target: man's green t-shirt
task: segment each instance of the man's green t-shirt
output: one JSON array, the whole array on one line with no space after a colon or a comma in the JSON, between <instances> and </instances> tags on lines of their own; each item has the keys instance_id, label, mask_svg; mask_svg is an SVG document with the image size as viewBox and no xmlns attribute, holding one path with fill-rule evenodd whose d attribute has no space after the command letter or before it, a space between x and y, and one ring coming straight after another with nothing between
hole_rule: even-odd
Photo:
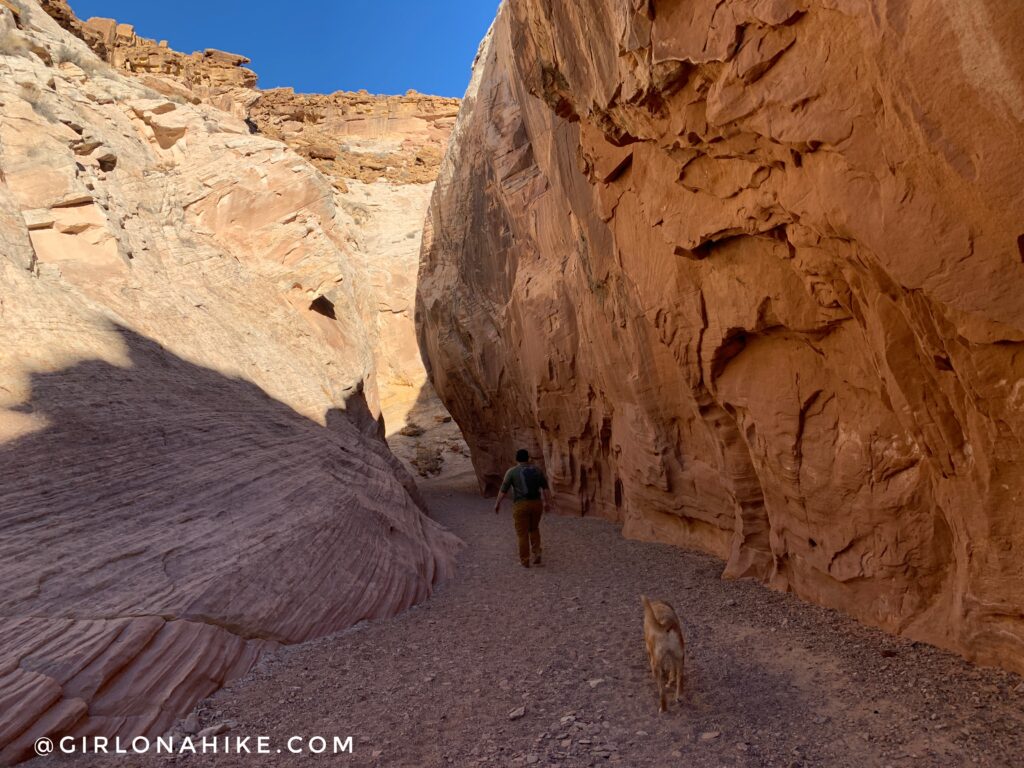
<instances>
[{"instance_id":1,"label":"man's green t-shirt","mask_svg":"<svg viewBox=\"0 0 1024 768\"><path fill-rule=\"evenodd\" d=\"M504 478L500 489L502 493L507 493L511 487L513 491L513 501L530 500L541 500L541 489L548 489L548 483L546 477L541 469L533 465L527 464L520 464L508 470Z\"/></svg>"}]
</instances>

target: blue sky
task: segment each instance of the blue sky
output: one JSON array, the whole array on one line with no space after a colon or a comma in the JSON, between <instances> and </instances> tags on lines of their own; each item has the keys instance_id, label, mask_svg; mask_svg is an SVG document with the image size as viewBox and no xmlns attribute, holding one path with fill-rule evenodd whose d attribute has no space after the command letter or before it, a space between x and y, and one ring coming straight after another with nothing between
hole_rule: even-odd
<instances>
[{"instance_id":1,"label":"blue sky","mask_svg":"<svg viewBox=\"0 0 1024 768\"><path fill-rule=\"evenodd\" d=\"M168 40L170 47L187 53L212 47L249 56L263 88L290 86L301 92L329 92L364 88L374 93L402 93L411 88L426 93L461 97L468 83L472 61L478 45L495 15L499 0L256 0L178 0L171 3L151 0L69 0L79 18L102 16L133 24L140 36Z\"/></svg>"}]
</instances>

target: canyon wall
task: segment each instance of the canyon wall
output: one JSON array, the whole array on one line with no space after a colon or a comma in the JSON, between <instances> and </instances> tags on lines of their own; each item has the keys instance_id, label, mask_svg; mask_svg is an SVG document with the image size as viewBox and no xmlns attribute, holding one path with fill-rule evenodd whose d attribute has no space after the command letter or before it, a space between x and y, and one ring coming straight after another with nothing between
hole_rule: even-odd
<instances>
[{"instance_id":1,"label":"canyon wall","mask_svg":"<svg viewBox=\"0 0 1024 768\"><path fill-rule=\"evenodd\" d=\"M260 91L254 100L248 92L231 91L234 104L243 106L249 124L260 134L282 140L317 167L332 184L336 203L345 220L352 260L362 277L358 292L365 303L364 315L374 353L381 409L386 424L388 444L409 469L422 476L468 472L468 450L459 431L429 384L417 343L414 319L417 273L424 216L459 107L459 100L409 92L399 96L379 96L366 93L296 94L291 88Z\"/></svg>"},{"instance_id":2,"label":"canyon wall","mask_svg":"<svg viewBox=\"0 0 1024 768\"><path fill-rule=\"evenodd\" d=\"M467 437L482 490L494 491L515 448L523 444L544 460L561 510L622 521L625 535L699 548L723 558L727 577L752 577L889 630L951 648L979 661L1024 670L1024 233L1024 12L1014 0L864 0L842 3L825 0L583 0L577 3L507 0L481 52L431 204L422 256L417 315L432 381Z\"/></svg>"},{"instance_id":3,"label":"canyon wall","mask_svg":"<svg viewBox=\"0 0 1024 768\"><path fill-rule=\"evenodd\" d=\"M381 438L376 316L379 312L351 216L330 179L281 141L259 135L241 118L213 106L183 80L154 86L101 60L32 0L2 0L0 9L0 476L0 765L26 757L40 734L158 735L200 699L243 673L267 650L339 630L361 620L391 615L424 598L451 572L457 540L425 515L413 481Z\"/></svg>"},{"instance_id":4,"label":"canyon wall","mask_svg":"<svg viewBox=\"0 0 1024 768\"><path fill-rule=\"evenodd\" d=\"M374 355L380 401L391 447L408 468L421 475L468 471L468 449L427 379L418 348L414 324L415 284L424 214L461 101L409 91L403 95L372 95L365 91L302 95L290 88L260 89L247 57L213 49L185 54L171 49L167 43L139 36L132 25L107 18L78 19L65 0L44 0L44 8L64 28L85 42L101 59L172 101L209 104L245 120L251 132L282 141L310 162L331 182L351 258L363 277L357 291Z\"/></svg>"},{"instance_id":5,"label":"canyon wall","mask_svg":"<svg viewBox=\"0 0 1024 768\"><path fill-rule=\"evenodd\" d=\"M413 304L423 216L461 100L409 92L403 95L374 95L365 91L302 95L289 88L259 89L256 73L244 66L252 62L243 55L212 49L185 54L170 48L167 42L141 37L131 24L108 18L78 19L65 0L44 0L43 7L60 25L86 43L94 53L114 69L131 75L140 83L176 103L209 104L244 120L250 132L283 142L307 160L331 182L352 252L374 276L370 285L360 285L359 295L365 299L380 382L390 399L408 401L408 393L395 390L429 388L415 340ZM399 408L393 415L397 422L405 416Z\"/></svg>"},{"instance_id":6,"label":"canyon wall","mask_svg":"<svg viewBox=\"0 0 1024 768\"><path fill-rule=\"evenodd\" d=\"M282 141L310 162L331 182L352 258L364 278L357 291L374 355L381 406L391 447L408 468L423 476L467 470L468 449L427 379L416 340L414 323L415 279L420 250L424 214L461 101L408 91L405 95L372 95L365 91L302 95L289 88L259 89L247 57L212 49L183 55L162 42L138 36L132 25L105 18L77 19L64 0L46 0L47 10L63 27L82 39L99 57L121 71L130 72L145 85L174 100L209 104L244 119L251 132Z\"/></svg>"}]
</instances>

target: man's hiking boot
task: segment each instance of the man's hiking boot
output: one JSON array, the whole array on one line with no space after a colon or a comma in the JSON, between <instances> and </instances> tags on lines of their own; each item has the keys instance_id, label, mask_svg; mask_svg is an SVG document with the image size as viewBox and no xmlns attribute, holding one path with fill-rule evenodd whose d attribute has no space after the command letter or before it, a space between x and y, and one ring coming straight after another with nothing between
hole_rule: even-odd
<instances>
[{"instance_id":1,"label":"man's hiking boot","mask_svg":"<svg viewBox=\"0 0 1024 768\"><path fill-rule=\"evenodd\" d=\"M542 560L540 555L536 555L533 560L533 564L537 566L543 566Z\"/></svg>"}]
</instances>

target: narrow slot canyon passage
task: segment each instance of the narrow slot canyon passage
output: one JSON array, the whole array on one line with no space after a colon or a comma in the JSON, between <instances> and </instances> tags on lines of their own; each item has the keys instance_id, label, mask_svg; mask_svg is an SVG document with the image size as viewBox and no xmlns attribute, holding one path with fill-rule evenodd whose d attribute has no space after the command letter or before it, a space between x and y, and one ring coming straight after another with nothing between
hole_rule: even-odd
<instances>
[{"instance_id":1,"label":"narrow slot canyon passage","mask_svg":"<svg viewBox=\"0 0 1024 768\"><path fill-rule=\"evenodd\" d=\"M361 624L340 634L281 650L244 678L198 706L197 729L230 722L230 737L267 735L274 750L293 736L353 737L354 753L336 759L346 765L421 768L448 766L820 766L867 768L890 766L1015 766L1024 761L1024 683L1012 673L976 667L948 652L869 629L834 611L813 606L750 581L723 581L718 559L668 546L625 540L615 525L596 519L546 516L542 523L546 567L520 569L508 508L495 517L492 502L480 498L474 478L463 474L420 483L434 517L467 543L458 558L458 575L431 599L394 618ZM681 618L688 643L684 697L660 716L643 646L639 594L670 598ZM311 765L313 755L272 755L274 766ZM260 757L218 756L217 766L250 766ZM165 766L166 759L126 757L120 765Z\"/></svg>"},{"instance_id":2,"label":"narrow slot canyon passage","mask_svg":"<svg viewBox=\"0 0 1024 768\"><path fill-rule=\"evenodd\" d=\"M1024 148L1024 3L1017 0L470 0L277 4L153 4L119 0L0 0L0 613L0 768L10 765L439 768L1020 768L1024 760L1024 315ZM683 668L682 696L660 713L654 666ZM517 538L550 500L542 520L543 564L517 551ZM544 473L542 505L535 473L505 474L523 450ZM492 497L514 475L519 510Z\"/></svg>"}]
</instances>

